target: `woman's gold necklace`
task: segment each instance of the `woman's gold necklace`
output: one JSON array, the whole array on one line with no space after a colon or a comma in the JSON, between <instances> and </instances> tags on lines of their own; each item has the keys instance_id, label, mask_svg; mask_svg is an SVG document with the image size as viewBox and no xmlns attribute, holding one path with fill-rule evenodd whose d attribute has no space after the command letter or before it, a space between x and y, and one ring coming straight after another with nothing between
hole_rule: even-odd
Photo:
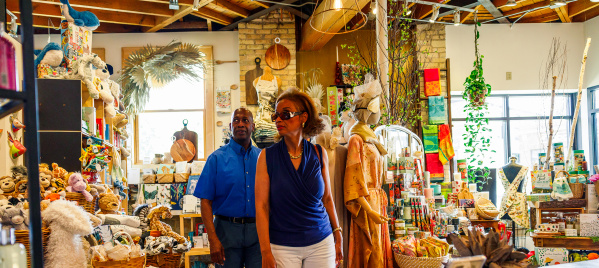
<instances>
[{"instance_id":1,"label":"woman's gold necklace","mask_svg":"<svg viewBox=\"0 0 599 268\"><path fill-rule=\"evenodd\" d=\"M301 151L299 155L297 156L293 156L288 150L288 154L290 155L290 158L296 160L294 159L299 159L303 154L303 144L301 150Z\"/></svg>"}]
</instances>

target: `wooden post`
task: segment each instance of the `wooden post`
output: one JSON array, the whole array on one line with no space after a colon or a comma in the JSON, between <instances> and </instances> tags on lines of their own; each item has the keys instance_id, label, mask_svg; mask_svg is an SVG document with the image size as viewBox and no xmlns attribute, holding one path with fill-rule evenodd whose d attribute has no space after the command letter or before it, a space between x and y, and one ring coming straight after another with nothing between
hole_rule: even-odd
<instances>
[{"instance_id":1,"label":"wooden post","mask_svg":"<svg viewBox=\"0 0 599 268\"><path fill-rule=\"evenodd\" d=\"M380 82L383 88L384 96L389 96L389 74L388 37L388 23L387 19L388 13L388 0L376 0L377 9L376 18L377 51L377 61L379 68L379 76ZM386 98L382 98L383 104L388 105Z\"/></svg>"},{"instance_id":2,"label":"wooden post","mask_svg":"<svg viewBox=\"0 0 599 268\"><path fill-rule=\"evenodd\" d=\"M553 122L554 104L556 89L556 84L557 76L553 76L552 90L551 99L551 104L549 120L548 125L549 130L548 143L546 154L546 160L544 166L541 168L546 171L549 167L550 158L551 152L550 154L553 135Z\"/></svg>"},{"instance_id":3,"label":"wooden post","mask_svg":"<svg viewBox=\"0 0 599 268\"><path fill-rule=\"evenodd\" d=\"M566 162L566 167L568 167L569 162L572 155L573 142L575 135L578 118L579 113L582 94L582 90L584 75L586 64L587 56L591 41L591 38L588 38L586 44L584 51L581 65L581 69L579 79L578 89L577 102L571 128L571 133L569 142L568 151Z\"/></svg>"}]
</instances>

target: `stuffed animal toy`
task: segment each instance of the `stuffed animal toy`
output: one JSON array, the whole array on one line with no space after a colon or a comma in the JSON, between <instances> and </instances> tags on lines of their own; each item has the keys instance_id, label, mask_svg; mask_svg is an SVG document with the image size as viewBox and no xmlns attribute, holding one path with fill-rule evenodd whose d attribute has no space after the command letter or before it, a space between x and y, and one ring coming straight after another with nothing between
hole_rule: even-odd
<instances>
[{"instance_id":1,"label":"stuffed animal toy","mask_svg":"<svg viewBox=\"0 0 599 268\"><path fill-rule=\"evenodd\" d=\"M25 125L16 117L18 116L11 115L9 118L9 119L11 123L11 128L13 133L15 133L19 131L20 129L24 129L25 127Z\"/></svg>"},{"instance_id":2,"label":"stuffed animal toy","mask_svg":"<svg viewBox=\"0 0 599 268\"><path fill-rule=\"evenodd\" d=\"M43 50L39 51L39 53L36 53L36 58L34 61L34 65L37 71L38 66L41 64L47 65L55 68L60 66L63 61L64 57L64 53L60 45L56 43L52 42L46 45ZM64 74L59 74L57 75L48 75L39 78L62 78Z\"/></svg>"},{"instance_id":3,"label":"stuffed animal toy","mask_svg":"<svg viewBox=\"0 0 599 268\"><path fill-rule=\"evenodd\" d=\"M52 178L50 187L46 189L52 193L65 193L66 191L66 185L64 181L62 179L58 178Z\"/></svg>"},{"instance_id":4,"label":"stuffed animal toy","mask_svg":"<svg viewBox=\"0 0 599 268\"><path fill-rule=\"evenodd\" d=\"M148 213L148 218L150 222L150 230L156 230L160 231L163 236L167 236L172 237L179 243L183 244L187 242L186 238L172 231L172 227L167 224L160 221L162 219L168 219L172 218L171 210L170 207L163 205L158 205L150 210L149 215Z\"/></svg>"},{"instance_id":5,"label":"stuffed animal toy","mask_svg":"<svg viewBox=\"0 0 599 268\"><path fill-rule=\"evenodd\" d=\"M52 163L52 174L53 178L58 178L64 181L65 180L69 178L69 173L63 168L57 165L59 164L56 163Z\"/></svg>"},{"instance_id":6,"label":"stuffed animal toy","mask_svg":"<svg viewBox=\"0 0 599 268\"><path fill-rule=\"evenodd\" d=\"M0 217L2 220L2 226L7 227L13 228L16 230L28 230L28 223L29 225L28 216L28 211L18 207L10 203L3 202L0 208Z\"/></svg>"},{"instance_id":7,"label":"stuffed animal toy","mask_svg":"<svg viewBox=\"0 0 599 268\"><path fill-rule=\"evenodd\" d=\"M133 215L139 217L140 221L140 227L143 231L147 231L150 224L149 223L148 215L151 208L149 204L141 204L134 208Z\"/></svg>"},{"instance_id":8,"label":"stuffed animal toy","mask_svg":"<svg viewBox=\"0 0 599 268\"><path fill-rule=\"evenodd\" d=\"M103 221L98 217L88 212L89 213L87 213L89 217L93 227L95 228L96 227L101 226Z\"/></svg>"},{"instance_id":9,"label":"stuffed animal toy","mask_svg":"<svg viewBox=\"0 0 599 268\"><path fill-rule=\"evenodd\" d=\"M0 194L2 194L11 193L15 191L16 187L16 185L13 178L10 176L4 176L0 178Z\"/></svg>"},{"instance_id":10,"label":"stuffed animal toy","mask_svg":"<svg viewBox=\"0 0 599 268\"><path fill-rule=\"evenodd\" d=\"M28 180L22 180L17 183L16 183L15 187L15 191L14 193L18 194L27 195L27 192Z\"/></svg>"},{"instance_id":11,"label":"stuffed animal toy","mask_svg":"<svg viewBox=\"0 0 599 268\"><path fill-rule=\"evenodd\" d=\"M43 220L48 223L49 227L52 231L48 239L47 254L45 258L45 267L50 268L77 268L86 267L86 257L82 243L82 237L92 233L92 226L87 212L81 207L72 202L64 200L58 200L51 203L42 213Z\"/></svg>"},{"instance_id":12,"label":"stuffed animal toy","mask_svg":"<svg viewBox=\"0 0 599 268\"><path fill-rule=\"evenodd\" d=\"M93 184L88 184L89 188L90 188L89 192L94 196L97 196L101 194L106 192L106 188L101 185Z\"/></svg>"},{"instance_id":13,"label":"stuffed animal toy","mask_svg":"<svg viewBox=\"0 0 599 268\"><path fill-rule=\"evenodd\" d=\"M126 199L127 197L127 196L124 191L129 188L127 187L125 187L123 181L122 181L118 179L114 181L114 187L117 193L120 197L122 199Z\"/></svg>"},{"instance_id":14,"label":"stuffed animal toy","mask_svg":"<svg viewBox=\"0 0 599 268\"><path fill-rule=\"evenodd\" d=\"M69 0L59 0L63 5L61 6L62 14L68 22L73 22L76 26L83 27L87 28L88 30L93 31L97 29L100 24L100 22L96 15L89 11L82 11L82 12L74 10L70 5Z\"/></svg>"},{"instance_id":15,"label":"stuffed animal toy","mask_svg":"<svg viewBox=\"0 0 599 268\"><path fill-rule=\"evenodd\" d=\"M49 190L47 193L47 188L49 188L51 184L51 182L53 178L52 173L49 169L47 164L40 164L39 171L40 189L44 196L51 192Z\"/></svg>"},{"instance_id":16,"label":"stuffed animal toy","mask_svg":"<svg viewBox=\"0 0 599 268\"><path fill-rule=\"evenodd\" d=\"M19 165L11 167L12 175L13 178L16 184L22 180L27 180L27 169L25 166L21 165Z\"/></svg>"},{"instance_id":17,"label":"stuffed animal toy","mask_svg":"<svg viewBox=\"0 0 599 268\"><path fill-rule=\"evenodd\" d=\"M73 173L69 178L68 182L69 186L66 187L67 192L76 192L81 193L85 197L86 201L90 202L93 201L93 197L90 192L85 189L87 189L87 185L85 180L81 174L79 173Z\"/></svg>"},{"instance_id":18,"label":"stuffed animal toy","mask_svg":"<svg viewBox=\"0 0 599 268\"><path fill-rule=\"evenodd\" d=\"M125 110L125 108L121 100L124 97L122 93L121 94L121 89L120 85L116 82L112 80L108 80L110 90L115 100L115 107L117 107L119 111L124 112Z\"/></svg>"},{"instance_id":19,"label":"stuffed animal toy","mask_svg":"<svg viewBox=\"0 0 599 268\"><path fill-rule=\"evenodd\" d=\"M15 159L22 155L26 152L26 149L20 141L16 139L13 139L12 135L10 133L6 133L8 134L7 137L10 144L10 155L12 159Z\"/></svg>"},{"instance_id":20,"label":"stuffed animal toy","mask_svg":"<svg viewBox=\"0 0 599 268\"><path fill-rule=\"evenodd\" d=\"M95 79L94 83L100 92L100 98L104 101L105 105L105 116L108 118L113 118L116 114L116 110L114 105L115 99L110 89L109 83L110 79L109 78L110 76L107 69L95 69Z\"/></svg>"},{"instance_id":21,"label":"stuffed animal toy","mask_svg":"<svg viewBox=\"0 0 599 268\"><path fill-rule=\"evenodd\" d=\"M118 214L118 210L120 206L119 198L114 194L110 193L104 193L99 195L98 203L100 210L101 211L97 214Z\"/></svg>"},{"instance_id":22,"label":"stuffed animal toy","mask_svg":"<svg viewBox=\"0 0 599 268\"><path fill-rule=\"evenodd\" d=\"M73 63L72 70L73 70L71 74L65 76L65 79L77 79L82 80L85 84L90 94L93 99L98 99L100 96L100 91L96 87L94 83L94 79L96 74L94 69L106 69L106 64L95 54L85 54L80 57Z\"/></svg>"}]
</instances>

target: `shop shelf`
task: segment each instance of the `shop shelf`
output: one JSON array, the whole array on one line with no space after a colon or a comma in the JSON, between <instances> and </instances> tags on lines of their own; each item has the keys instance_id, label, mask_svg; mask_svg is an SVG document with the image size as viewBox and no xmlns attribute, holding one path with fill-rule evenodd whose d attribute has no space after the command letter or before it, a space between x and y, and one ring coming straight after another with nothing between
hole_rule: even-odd
<instances>
[{"instance_id":1,"label":"shop shelf","mask_svg":"<svg viewBox=\"0 0 599 268\"><path fill-rule=\"evenodd\" d=\"M25 93L12 90L0 89L0 99L4 98L5 99L21 100L25 100L26 98Z\"/></svg>"},{"instance_id":2,"label":"shop shelf","mask_svg":"<svg viewBox=\"0 0 599 268\"><path fill-rule=\"evenodd\" d=\"M0 118L2 118L21 109L22 108L24 103L22 100L18 99L13 99L4 104L0 106Z\"/></svg>"}]
</instances>

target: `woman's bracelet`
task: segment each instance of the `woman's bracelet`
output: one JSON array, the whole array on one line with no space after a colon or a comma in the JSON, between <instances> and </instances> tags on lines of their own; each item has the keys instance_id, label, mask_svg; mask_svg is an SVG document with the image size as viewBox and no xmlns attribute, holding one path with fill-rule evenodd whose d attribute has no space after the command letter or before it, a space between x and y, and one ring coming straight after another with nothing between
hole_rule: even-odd
<instances>
[{"instance_id":1,"label":"woman's bracelet","mask_svg":"<svg viewBox=\"0 0 599 268\"><path fill-rule=\"evenodd\" d=\"M333 234L334 233L337 231L338 231L342 232L342 228L340 227L336 228L333 230Z\"/></svg>"}]
</instances>

